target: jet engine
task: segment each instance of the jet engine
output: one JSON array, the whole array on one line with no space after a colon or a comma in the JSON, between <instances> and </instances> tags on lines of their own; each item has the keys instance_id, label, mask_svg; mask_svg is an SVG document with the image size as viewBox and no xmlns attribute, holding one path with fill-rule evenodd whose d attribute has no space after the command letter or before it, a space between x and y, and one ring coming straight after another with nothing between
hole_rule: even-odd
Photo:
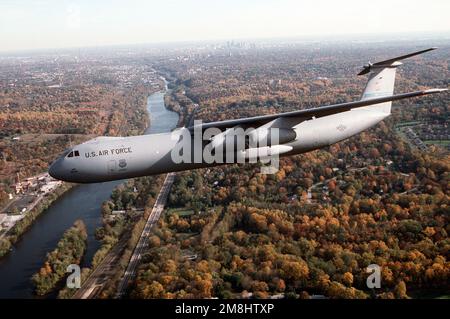
<instances>
[{"instance_id":1,"label":"jet engine","mask_svg":"<svg viewBox=\"0 0 450 319\"><path fill-rule=\"evenodd\" d=\"M295 130L291 128L260 128L252 131L249 135L249 143L250 147L260 147L276 145L289 143L297 138L297 134Z\"/></svg>"}]
</instances>

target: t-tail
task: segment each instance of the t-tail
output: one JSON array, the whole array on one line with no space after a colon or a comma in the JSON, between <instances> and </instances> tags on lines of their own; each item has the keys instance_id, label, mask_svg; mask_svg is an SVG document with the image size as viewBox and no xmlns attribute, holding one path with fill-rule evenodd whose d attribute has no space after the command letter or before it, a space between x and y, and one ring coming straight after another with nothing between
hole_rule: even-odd
<instances>
[{"instance_id":1,"label":"t-tail","mask_svg":"<svg viewBox=\"0 0 450 319\"><path fill-rule=\"evenodd\" d=\"M360 100L366 100L388 96L392 96L394 92L394 88L396 72L396 68L403 64L398 61L436 49L436 46L428 49L415 52L394 58L374 63L369 63L363 67L363 70L357 75L362 75L370 73L368 81ZM392 101L382 103L360 108L363 109L371 110L387 114L391 114L391 109Z\"/></svg>"}]
</instances>

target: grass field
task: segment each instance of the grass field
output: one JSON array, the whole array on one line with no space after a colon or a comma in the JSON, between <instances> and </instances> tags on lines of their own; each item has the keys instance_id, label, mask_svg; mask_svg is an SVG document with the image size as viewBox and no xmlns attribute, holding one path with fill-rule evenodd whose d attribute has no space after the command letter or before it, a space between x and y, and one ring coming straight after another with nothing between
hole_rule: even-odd
<instances>
[{"instance_id":1,"label":"grass field","mask_svg":"<svg viewBox=\"0 0 450 319\"><path fill-rule=\"evenodd\" d=\"M167 211L168 214L177 214L179 216L186 216L193 215L195 213L194 210L189 209L182 207L184 208L172 208Z\"/></svg>"},{"instance_id":2,"label":"grass field","mask_svg":"<svg viewBox=\"0 0 450 319\"><path fill-rule=\"evenodd\" d=\"M427 144L444 145L446 145L444 146L450 145L450 140L425 140L427 141L422 141L426 144Z\"/></svg>"}]
</instances>

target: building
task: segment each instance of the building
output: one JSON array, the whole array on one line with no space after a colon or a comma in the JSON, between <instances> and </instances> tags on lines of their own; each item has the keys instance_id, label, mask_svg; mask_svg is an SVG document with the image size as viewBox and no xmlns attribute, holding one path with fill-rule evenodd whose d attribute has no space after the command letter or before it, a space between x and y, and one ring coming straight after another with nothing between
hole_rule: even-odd
<instances>
[{"instance_id":1,"label":"building","mask_svg":"<svg viewBox=\"0 0 450 319\"><path fill-rule=\"evenodd\" d=\"M7 215L5 214L0 214L0 230L2 230L3 226L3 225L6 221L7 219Z\"/></svg>"}]
</instances>

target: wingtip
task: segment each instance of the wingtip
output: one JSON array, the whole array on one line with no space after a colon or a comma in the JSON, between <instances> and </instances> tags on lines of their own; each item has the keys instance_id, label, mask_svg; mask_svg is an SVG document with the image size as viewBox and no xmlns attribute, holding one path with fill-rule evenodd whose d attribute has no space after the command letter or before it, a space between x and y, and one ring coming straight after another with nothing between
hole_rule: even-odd
<instances>
[{"instance_id":1,"label":"wingtip","mask_svg":"<svg viewBox=\"0 0 450 319\"><path fill-rule=\"evenodd\" d=\"M427 94L439 93L444 92L450 90L447 88L434 88L432 89L424 90L424 93Z\"/></svg>"}]
</instances>

